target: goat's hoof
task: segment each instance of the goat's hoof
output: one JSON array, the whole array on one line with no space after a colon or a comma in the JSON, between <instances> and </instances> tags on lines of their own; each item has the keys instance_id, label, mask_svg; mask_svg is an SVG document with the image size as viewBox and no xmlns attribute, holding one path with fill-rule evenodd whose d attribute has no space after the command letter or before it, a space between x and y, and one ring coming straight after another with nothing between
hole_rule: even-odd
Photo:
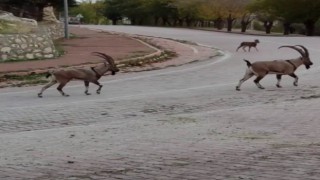
<instances>
[{"instance_id":1,"label":"goat's hoof","mask_svg":"<svg viewBox=\"0 0 320 180\"><path fill-rule=\"evenodd\" d=\"M71 95L66 94L62 95L65 97L69 97Z\"/></svg>"},{"instance_id":2,"label":"goat's hoof","mask_svg":"<svg viewBox=\"0 0 320 180\"><path fill-rule=\"evenodd\" d=\"M38 96L40 98L44 97L42 95L42 94L39 93Z\"/></svg>"},{"instance_id":3,"label":"goat's hoof","mask_svg":"<svg viewBox=\"0 0 320 180\"><path fill-rule=\"evenodd\" d=\"M91 93L84 93L87 95L91 95Z\"/></svg>"},{"instance_id":4,"label":"goat's hoof","mask_svg":"<svg viewBox=\"0 0 320 180\"><path fill-rule=\"evenodd\" d=\"M100 94L100 91L98 91L95 93Z\"/></svg>"},{"instance_id":5,"label":"goat's hoof","mask_svg":"<svg viewBox=\"0 0 320 180\"><path fill-rule=\"evenodd\" d=\"M266 89L263 87L259 87L259 89Z\"/></svg>"},{"instance_id":6,"label":"goat's hoof","mask_svg":"<svg viewBox=\"0 0 320 180\"><path fill-rule=\"evenodd\" d=\"M235 90L240 91L240 88L238 87L235 88L237 89Z\"/></svg>"},{"instance_id":7,"label":"goat's hoof","mask_svg":"<svg viewBox=\"0 0 320 180\"><path fill-rule=\"evenodd\" d=\"M293 84L294 86L298 86L298 84Z\"/></svg>"},{"instance_id":8,"label":"goat's hoof","mask_svg":"<svg viewBox=\"0 0 320 180\"><path fill-rule=\"evenodd\" d=\"M275 85L279 88L282 88L282 86L280 85Z\"/></svg>"}]
</instances>

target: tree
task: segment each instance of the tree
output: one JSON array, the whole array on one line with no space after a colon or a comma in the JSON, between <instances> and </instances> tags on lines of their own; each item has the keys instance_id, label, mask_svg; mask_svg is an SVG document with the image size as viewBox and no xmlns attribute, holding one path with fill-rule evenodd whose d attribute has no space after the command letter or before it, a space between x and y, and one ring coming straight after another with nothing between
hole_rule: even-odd
<instances>
[{"instance_id":1,"label":"tree","mask_svg":"<svg viewBox=\"0 0 320 180\"><path fill-rule=\"evenodd\" d=\"M98 1L94 3L90 2L85 2L79 3L79 5L70 9L70 14L74 16L81 14L83 17L82 22L90 24L106 24L107 20L108 19L104 16L105 10L105 6L104 2L100 1Z\"/></svg>"},{"instance_id":2,"label":"tree","mask_svg":"<svg viewBox=\"0 0 320 180\"><path fill-rule=\"evenodd\" d=\"M313 36L315 32L315 25L318 20L319 20L320 16L320 10L319 12L320 6L320 1L316 0L301 0L297 6L299 7L297 7L299 11L295 13L297 13L298 20L304 24L306 28L306 35L311 36Z\"/></svg>"},{"instance_id":3,"label":"tree","mask_svg":"<svg viewBox=\"0 0 320 180\"><path fill-rule=\"evenodd\" d=\"M241 32L244 32L242 33L246 32L248 25L252 22L254 18L251 13L244 13L241 20Z\"/></svg>"},{"instance_id":4,"label":"tree","mask_svg":"<svg viewBox=\"0 0 320 180\"><path fill-rule=\"evenodd\" d=\"M237 19L243 16L246 12L246 8L245 8L249 2L248 0L236 0L238 1L230 0L222 0L224 1L219 1L221 4L223 11L224 17L226 17L227 21L227 31L232 31L232 29L233 25L236 20Z\"/></svg>"},{"instance_id":5,"label":"tree","mask_svg":"<svg viewBox=\"0 0 320 180\"><path fill-rule=\"evenodd\" d=\"M178 17L180 21L180 25L182 25L184 21L188 27L191 27L192 25L199 17L198 18L199 12L197 6L201 0L192 0L188 1L182 0L176 0L171 4L176 8L177 12L177 17Z\"/></svg>"},{"instance_id":6,"label":"tree","mask_svg":"<svg viewBox=\"0 0 320 180\"><path fill-rule=\"evenodd\" d=\"M273 13L268 3L268 0L256 0L249 4L248 7L249 11L256 14L256 18L260 21L263 22L263 25L265 29L266 34L270 34L273 26L274 22L277 18Z\"/></svg>"},{"instance_id":7,"label":"tree","mask_svg":"<svg viewBox=\"0 0 320 180\"><path fill-rule=\"evenodd\" d=\"M32 16L38 20L41 20L42 16L42 11L46 4L47 5L49 2L56 10L60 11L64 8L64 4L63 0L6 0L2 3L10 8L8 8L9 11L15 8L19 8L19 12L12 12L16 15L21 17L28 16L26 17ZM69 7L73 7L77 5L76 0L68 0L68 3ZM37 13L33 13L31 14L30 12L32 12L34 11ZM29 12L30 13L27 13L28 10Z\"/></svg>"},{"instance_id":8,"label":"tree","mask_svg":"<svg viewBox=\"0 0 320 180\"><path fill-rule=\"evenodd\" d=\"M290 29L290 25L295 22L302 23L305 25L306 31L306 35L311 36L314 34L315 28L315 24L320 17L320 1L310 0L255 0L251 5L251 10L256 13L264 12L264 13L274 17L276 19L283 21L284 29L284 34L289 34Z\"/></svg>"},{"instance_id":9,"label":"tree","mask_svg":"<svg viewBox=\"0 0 320 180\"><path fill-rule=\"evenodd\" d=\"M105 11L104 15L108 18L111 19L113 25L116 25L118 20L120 20L122 19L121 4L122 2L118 0L107 0L105 1L106 5Z\"/></svg>"},{"instance_id":10,"label":"tree","mask_svg":"<svg viewBox=\"0 0 320 180\"><path fill-rule=\"evenodd\" d=\"M200 5L194 7L199 7L198 14L200 15L197 15L203 19L211 18L214 19L215 25L218 29L222 29L224 20L227 22L227 30L232 32L232 28L236 20L241 17L246 11L246 6L249 2L251 0L236 0L238 1L230 0L203 0L199 3Z\"/></svg>"},{"instance_id":11,"label":"tree","mask_svg":"<svg viewBox=\"0 0 320 180\"><path fill-rule=\"evenodd\" d=\"M175 18L176 12L176 8L172 6L171 5L173 1L174 0L151 0L146 2L145 6L148 10L148 14L150 14L153 18L153 22L155 25L159 25L159 21L161 20L163 26L170 25L171 25L170 20L171 18L172 20L174 16Z\"/></svg>"}]
</instances>

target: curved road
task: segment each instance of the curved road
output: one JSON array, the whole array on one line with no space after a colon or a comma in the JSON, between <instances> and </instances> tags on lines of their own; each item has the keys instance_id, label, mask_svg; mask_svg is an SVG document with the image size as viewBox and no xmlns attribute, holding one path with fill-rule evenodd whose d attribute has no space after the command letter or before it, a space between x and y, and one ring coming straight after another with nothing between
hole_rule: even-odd
<instances>
[{"instance_id":1,"label":"curved road","mask_svg":"<svg viewBox=\"0 0 320 180\"><path fill-rule=\"evenodd\" d=\"M320 175L319 165L320 161L319 121L320 89L319 82L320 63L319 37L286 37L252 36L183 29L123 26L85 26L95 29L185 40L219 48L225 52L224 56L200 62L160 70L136 73L121 74L103 79L104 86L101 95L83 96L83 84L79 82L70 83L65 89L72 96L68 98L61 97L54 88L45 91L43 99L36 98L36 94L41 87L9 88L0 91L0 130L1 136L0 155L0 179L156 179L317 179ZM253 84L252 79L244 83L240 92L235 91L235 86L244 73L247 65L241 60L245 58L252 61L293 58L298 57L298 53L290 49L276 49L281 45L302 44L310 50L311 59L314 63L310 70L300 67L296 72L300 78L298 87L292 87L293 78L284 77L282 81L283 88L279 89L275 87L275 76L268 76L260 82L267 90L260 90ZM250 41L257 38L261 41L258 53L254 49L249 53L234 51L241 41ZM91 86L91 92L97 87Z\"/></svg>"}]
</instances>

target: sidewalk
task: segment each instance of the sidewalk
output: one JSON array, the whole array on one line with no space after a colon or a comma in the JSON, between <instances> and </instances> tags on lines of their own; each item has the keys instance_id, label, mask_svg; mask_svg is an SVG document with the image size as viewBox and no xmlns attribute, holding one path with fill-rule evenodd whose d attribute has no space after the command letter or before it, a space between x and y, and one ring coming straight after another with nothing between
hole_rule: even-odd
<instances>
[{"instance_id":1,"label":"sidewalk","mask_svg":"<svg viewBox=\"0 0 320 180\"><path fill-rule=\"evenodd\" d=\"M217 51L212 49L212 48L189 44L182 43L172 40L160 38L140 36L130 37L125 34L115 34L87 29L78 27L71 27L69 32L76 36L68 40L63 40L61 43L66 53L62 56L58 58L52 59L29 61L0 63L0 74L23 72L28 72L28 73L40 70L45 70L47 69L96 63L100 63L101 59L98 57L92 56L91 53L96 51L105 53L111 56L118 62L134 58L148 56L157 53L157 48L151 46L138 40L139 38L143 39L164 51L169 51L173 52L178 56L169 60L156 63L146 64L142 66L132 67L121 70L126 72L135 71L140 71L164 68L170 66L176 66L195 61L207 59L217 55Z\"/></svg>"},{"instance_id":2,"label":"sidewalk","mask_svg":"<svg viewBox=\"0 0 320 180\"><path fill-rule=\"evenodd\" d=\"M97 63L101 62L101 58L91 55L91 52L102 52L107 54L113 57L117 61L128 58L136 56L143 56L155 52L155 50L138 41L126 36L123 36L112 34L105 32L99 32L86 29L85 28L71 27L69 32L76 36L68 40L63 40L59 43L61 43L66 53L62 56L57 58L51 59L27 61L0 63L0 74L4 73L13 72L23 72L36 70L41 69L55 68L62 67L85 64L88 63Z\"/></svg>"}]
</instances>

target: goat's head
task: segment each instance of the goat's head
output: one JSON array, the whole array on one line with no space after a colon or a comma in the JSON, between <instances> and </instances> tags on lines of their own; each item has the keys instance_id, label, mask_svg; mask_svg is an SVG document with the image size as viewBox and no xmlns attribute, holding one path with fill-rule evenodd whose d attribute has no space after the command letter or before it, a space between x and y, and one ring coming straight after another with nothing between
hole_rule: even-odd
<instances>
[{"instance_id":1,"label":"goat's head","mask_svg":"<svg viewBox=\"0 0 320 180\"><path fill-rule=\"evenodd\" d=\"M254 41L255 43L259 43L261 42L257 39L255 39Z\"/></svg>"},{"instance_id":2,"label":"goat's head","mask_svg":"<svg viewBox=\"0 0 320 180\"><path fill-rule=\"evenodd\" d=\"M93 52L94 55L101 57L107 61L104 63L105 67L108 67L109 65L109 69L107 70L111 71L112 76L113 75L117 74L115 73L120 71L119 70L116 65L113 58L110 56L103 53L97 52ZM106 63L107 62L108 62L108 64Z\"/></svg>"},{"instance_id":3,"label":"goat's head","mask_svg":"<svg viewBox=\"0 0 320 180\"><path fill-rule=\"evenodd\" d=\"M291 48L297 51L301 54L302 58L301 59L307 70L308 69L309 69L312 64L313 66L313 64L310 59L309 55L309 51L304 46L300 45L297 45L293 46L281 46L278 48L286 47Z\"/></svg>"}]
</instances>

